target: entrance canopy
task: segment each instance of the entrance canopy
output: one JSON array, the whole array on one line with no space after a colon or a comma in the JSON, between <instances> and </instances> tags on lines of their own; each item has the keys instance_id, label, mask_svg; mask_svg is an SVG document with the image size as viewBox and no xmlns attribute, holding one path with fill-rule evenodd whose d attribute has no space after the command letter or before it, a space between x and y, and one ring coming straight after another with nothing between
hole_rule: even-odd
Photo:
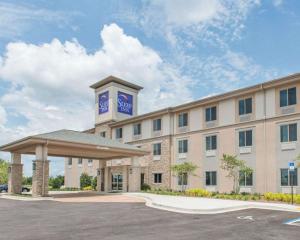
<instances>
[{"instance_id":1,"label":"entrance canopy","mask_svg":"<svg viewBox=\"0 0 300 240\"><path fill-rule=\"evenodd\" d=\"M36 154L36 146L41 145L47 147L48 152L48 156L71 157L105 160L138 156L142 156L148 154L148 152L144 151L137 147L130 145L121 143L118 141L102 137L98 135L85 133L69 130L60 130L58 131L36 135L27 137L2 146L0 146L0 151L3 151L21 154Z\"/></svg>"}]
</instances>

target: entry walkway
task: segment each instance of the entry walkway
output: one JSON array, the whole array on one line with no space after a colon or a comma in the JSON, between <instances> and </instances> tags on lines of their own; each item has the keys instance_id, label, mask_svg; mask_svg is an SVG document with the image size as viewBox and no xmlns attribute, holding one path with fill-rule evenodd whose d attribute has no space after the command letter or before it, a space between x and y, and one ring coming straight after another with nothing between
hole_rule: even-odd
<instances>
[{"instance_id":1,"label":"entry walkway","mask_svg":"<svg viewBox=\"0 0 300 240\"><path fill-rule=\"evenodd\" d=\"M56 193L52 192L51 195L54 201L62 202L75 203L105 203L103 202L110 203L132 203L144 202L146 201L142 198L133 196L129 196L122 194L117 193L107 194L101 194L93 192L88 192L66 193Z\"/></svg>"},{"instance_id":2,"label":"entry walkway","mask_svg":"<svg viewBox=\"0 0 300 240\"><path fill-rule=\"evenodd\" d=\"M285 204L271 203L261 202L247 201L227 200L207 198L193 197L173 196L152 194L146 193L127 193L124 195L130 196L141 197L145 199L147 206L159 209L164 210L182 213L197 214L214 214L227 212L254 208L284 211L299 212L300 214L300 206L296 206Z\"/></svg>"}]
</instances>

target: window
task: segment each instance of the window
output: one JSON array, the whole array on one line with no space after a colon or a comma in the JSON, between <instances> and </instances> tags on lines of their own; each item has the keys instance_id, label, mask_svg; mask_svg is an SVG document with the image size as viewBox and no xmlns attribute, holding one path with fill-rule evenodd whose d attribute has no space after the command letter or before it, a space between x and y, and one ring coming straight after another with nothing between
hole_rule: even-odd
<instances>
[{"instance_id":1,"label":"window","mask_svg":"<svg viewBox=\"0 0 300 240\"><path fill-rule=\"evenodd\" d=\"M215 135L211 136L206 136L206 150L216 150L217 148L217 136Z\"/></svg>"},{"instance_id":2,"label":"window","mask_svg":"<svg viewBox=\"0 0 300 240\"><path fill-rule=\"evenodd\" d=\"M280 136L281 142L290 142L297 141L297 125L295 122L294 124L282 125L280 127Z\"/></svg>"},{"instance_id":3,"label":"window","mask_svg":"<svg viewBox=\"0 0 300 240\"><path fill-rule=\"evenodd\" d=\"M105 138L106 136L106 132L104 131L102 132L100 132L100 136Z\"/></svg>"},{"instance_id":4,"label":"window","mask_svg":"<svg viewBox=\"0 0 300 240\"><path fill-rule=\"evenodd\" d=\"M178 127L186 127L188 124L188 113L180 113L178 116Z\"/></svg>"},{"instance_id":5,"label":"window","mask_svg":"<svg viewBox=\"0 0 300 240\"><path fill-rule=\"evenodd\" d=\"M153 155L161 155L161 143L156 143L154 144L153 145Z\"/></svg>"},{"instance_id":6,"label":"window","mask_svg":"<svg viewBox=\"0 0 300 240\"><path fill-rule=\"evenodd\" d=\"M153 120L153 131L160 131L161 129L161 119L157 119Z\"/></svg>"},{"instance_id":7,"label":"window","mask_svg":"<svg viewBox=\"0 0 300 240\"><path fill-rule=\"evenodd\" d=\"M245 147L252 146L252 130L248 130L246 131L240 131L239 134L239 147Z\"/></svg>"},{"instance_id":8,"label":"window","mask_svg":"<svg viewBox=\"0 0 300 240\"><path fill-rule=\"evenodd\" d=\"M179 140L178 143L178 152L181 153L187 153L188 151L188 140L186 139L182 140Z\"/></svg>"},{"instance_id":9,"label":"window","mask_svg":"<svg viewBox=\"0 0 300 240\"><path fill-rule=\"evenodd\" d=\"M211 121L215 121L217 119L216 112L216 106L208 108L205 109L205 114L206 122Z\"/></svg>"},{"instance_id":10,"label":"window","mask_svg":"<svg viewBox=\"0 0 300 240\"><path fill-rule=\"evenodd\" d=\"M122 137L122 128L117 128L116 131L116 139L121 139Z\"/></svg>"},{"instance_id":11,"label":"window","mask_svg":"<svg viewBox=\"0 0 300 240\"><path fill-rule=\"evenodd\" d=\"M138 124L134 124L133 127L134 136L135 135L140 135L141 133L141 125L139 122Z\"/></svg>"},{"instance_id":12,"label":"window","mask_svg":"<svg viewBox=\"0 0 300 240\"><path fill-rule=\"evenodd\" d=\"M252 172L247 174L245 173L247 172L241 171L239 173L239 186L252 186L253 184L253 174Z\"/></svg>"},{"instance_id":13,"label":"window","mask_svg":"<svg viewBox=\"0 0 300 240\"><path fill-rule=\"evenodd\" d=\"M68 161L68 165L71 166L72 164L72 158L69 158Z\"/></svg>"},{"instance_id":14,"label":"window","mask_svg":"<svg viewBox=\"0 0 300 240\"><path fill-rule=\"evenodd\" d=\"M82 158L79 158L78 161L78 165L82 165Z\"/></svg>"},{"instance_id":15,"label":"window","mask_svg":"<svg viewBox=\"0 0 300 240\"><path fill-rule=\"evenodd\" d=\"M155 173L154 176L154 183L162 183L162 173Z\"/></svg>"},{"instance_id":16,"label":"window","mask_svg":"<svg viewBox=\"0 0 300 240\"><path fill-rule=\"evenodd\" d=\"M184 173L180 176L178 176L178 185L180 186L184 185L187 185L188 179L188 174L186 173Z\"/></svg>"},{"instance_id":17,"label":"window","mask_svg":"<svg viewBox=\"0 0 300 240\"><path fill-rule=\"evenodd\" d=\"M283 107L296 104L297 103L296 98L296 87L292 87L294 88L285 89L281 90L280 93L280 107Z\"/></svg>"},{"instance_id":18,"label":"window","mask_svg":"<svg viewBox=\"0 0 300 240\"><path fill-rule=\"evenodd\" d=\"M280 169L281 173L281 186L291 186L293 182L293 186L297 186L298 184L297 173L297 169L294 169L294 171L290 171L287 169Z\"/></svg>"},{"instance_id":19,"label":"window","mask_svg":"<svg viewBox=\"0 0 300 240\"><path fill-rule=\"evenodd\" d=\"M88 159L88 166L92 166L93 162L93 160L92 159Z\"/></svg>"},{"instance_id":20,"label":"window","mask_svg":"<svg viewBox=\"0 0 300 240\"><path fill-rule=\"evenodd\" d=\"M206 185L209 186L213 186L217 185L217 178L216 171L210 171L206 172Z\"/></svg>"},{"instance_id":21,"label":"window","mask_svg":"<svg viewBox=\"0 0 300 240\"><path fill-rule=\"evenodd\" d=\"M249 114L252 113L252 98L245 98L247 99L243 99L239 100L239 115Z\"/></svg>"}]
</instances>

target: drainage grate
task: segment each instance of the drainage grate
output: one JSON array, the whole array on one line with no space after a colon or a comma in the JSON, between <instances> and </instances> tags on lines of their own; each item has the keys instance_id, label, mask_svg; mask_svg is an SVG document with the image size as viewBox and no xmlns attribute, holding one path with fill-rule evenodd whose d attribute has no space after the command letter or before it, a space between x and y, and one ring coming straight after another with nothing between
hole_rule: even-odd
<instances>
[{"instance_id":1,"label":"drainage grate","mask_svg":"<svg viewBox=\"0 0 300 240\"><path fill-rule=\"evenodd\" d=\"M300 218L295 218L297 219L292 219L285 222L284 224L296 226L300 226Z\"/></svg>"}]
</instances>

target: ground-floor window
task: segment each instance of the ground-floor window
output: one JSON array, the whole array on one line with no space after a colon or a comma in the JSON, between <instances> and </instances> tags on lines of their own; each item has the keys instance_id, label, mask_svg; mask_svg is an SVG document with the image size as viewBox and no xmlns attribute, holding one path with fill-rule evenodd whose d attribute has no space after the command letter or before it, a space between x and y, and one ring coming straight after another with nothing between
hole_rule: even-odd
<instances>
[{"instance_id":1,"label":"ground-floor window","mask_svg":"<svg viewBox=\"0 0 300 240\"><path fill-rule=\"evenodd\" d=\"M206 185L209 186L213 186L217 185L217 176L216 171L207 171L206 174Z\"/></svg>"},{"instance_id":2,"label":"ground-floor window","mask_svg":"<svg viewBox=\"0 0 300 240\"><path fill-rule=\"evenodd\" d=\"M186 173L181 174L183 175L178 176L178 184L179 186L186 185L187 185L188 181L188 174Z\"/></svg>"},{"instance_id":3,"label":"ground-floor window","mask_svg":"<svg viewBox=\"0 0 300 240\"><path fill-rule=\"evenodd\" d=\"M240 171L239 174L239 185L242 186L252 186L253 184L253 174L252 172L247 174L246 172L242 171Z\"/></svg>"},{"instance_id":4,"label":"ground-floor window","mask_svg":"<svg viewBox=\"0 0 300 240\"><path fill-rule=\"evenodd\" d=\"M68 158L68 165L71 166L72 164L72 158Z\"/></svg>"},{"instance_id":5,"label":"ground-floor window","mask_svg":"<svg viewBox=\"0 0 300 240\"><path fill-rule=\"evenodd\" d=\"M281 186L292 186L290 185L297 186L298 184L297 173L297 169L293 170L295 171L290 171L287 169L280 169L281 173Z\"/></svg>"},{"instance_id":6,"label":"ground-floor window","mask_svg":"<svg viewBox=\"0 0 300 240\"><path fill-rule=\"evenodd\" d=\"M154 183L162 183L162 173L154 173Z\"/></svg>"}]
</instances>

